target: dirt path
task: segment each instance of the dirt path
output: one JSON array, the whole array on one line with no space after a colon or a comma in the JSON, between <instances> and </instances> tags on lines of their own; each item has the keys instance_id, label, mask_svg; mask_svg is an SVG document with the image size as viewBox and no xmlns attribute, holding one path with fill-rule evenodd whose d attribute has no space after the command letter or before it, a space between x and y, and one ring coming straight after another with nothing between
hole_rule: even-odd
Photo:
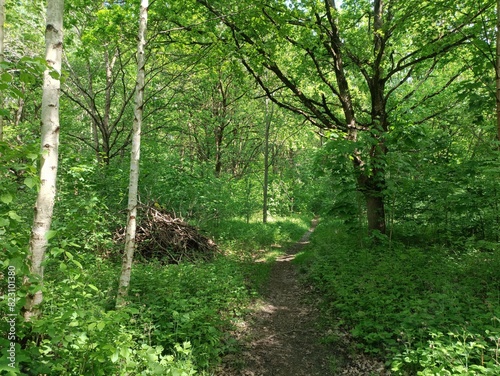
<instances>
[{"instance_id":1,"label":"dirt path","mask_svg":"<svg viewBox=\"0 0 500 376\"><path fill-rule=\"evenodd\" d=\"M311 228L304 235L300 241L287 250L286 254L277 259L270 274L270 278L263 299L257 307L248 322L243 334L244 349L237 359L231 359L232 366L226 367L219 375L236 376L323 376L333 375L329 364L332 351L319 342L321 335L316 327L317 315L317 310L304 300L305 294L304 289L297 280L296 268L291 262L296 254L307 244L310 236L317 224L317 220L313 220Z\"/></svg>"},{"instance_id":2,"label":"dirt path","mask_svg":"<svg viewBox=\"0 0 500 376\"><path fill-rule=\"evenodd\" d=\"M241 330L236 334L243 347L243 352L226 358L216 376L389 376L390 372L386 370L382 361L368 356L355 350L355 342L348 332L339 328L335 333L329 333L330 337L336 338L335 343L325 344L320 341L324 335L318 327L319 312L311 302L309 291L300 284L295 267L291 262L299 251L306 245L317 224L317 220L313 220L311 227L298 242L288 249L285 255L278 258L271 271L270 277L261 301L257 303L252 313L242 325Z\"/></svg>"}]
</instances>

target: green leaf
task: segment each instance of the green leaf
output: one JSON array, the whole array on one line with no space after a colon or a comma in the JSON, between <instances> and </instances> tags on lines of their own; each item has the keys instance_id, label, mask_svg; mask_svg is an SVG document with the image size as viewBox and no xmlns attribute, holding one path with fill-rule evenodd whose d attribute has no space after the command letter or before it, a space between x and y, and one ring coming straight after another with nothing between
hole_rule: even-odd
<instances>
[{"instance_id":1,"label":"green leaf","mask_svg":"<svg viewBox=\"0 0 500 376\"><path fill-rule=\"evenodd\" d=\"M11 77L10 73L4 72L0 78L3 82L11 82L12 80L12 75Z\"/></svg>"},{"instance_id":2,"label":"green leaf","mask_svg":"<svg viewBox=\"0 0 500 376\"><path fill-rule=\"evenodd\" d=\"M49 72L49 75L54 79L59 80L61 75L58 72L54 70L53 70Z\"/></svg>"},{"instance_id":3,"label":"green leaf","mask_svg":"<svg viewBox=\"0 0 500 376\"><path fill-rule=\"evenodd\" d=\"M14 220L18 222L22 222L22 218L15 212L13 211L9 211L8 214L9 217Z\"/></svg>"},{"instance_id":4,"label":"green leaf","mask_svg":"<svg viewBox=\"0 0 500 376\"><path fill-rule=\"evenodd\" d=\"M12 77L9 73L5 72L0 76L1 81L6 82L10 82L12 81Z\"/></svg>"},{"instance_id":5,"label":"green leaf","mask_svg":"<svg viewBox=\"0 0 500 376\"><path fill-rule=\"evenodd\" d=\"M19 77L20 81L27 84L31 84L35 82L35 77L31 74L25 72L21 72Z\"/></svg>"},{"instance_id":6,"label":"green leaf","mask_svg":"<svg viewBox=\"0 0 500 376\"><path fill-rule=\"evenodd\" d=\"M57 231L55 230L49 230L46 234L45 236L47 240L49 240L56 236L57 235Z\"/></svg>"},{"instance_id":7,"label":"green leaf","mask_svg":"<svg viewBox=\"0 0 500 376\"><path fill-rule=\"evenodd\" d=\"M50 250L50 252L51 256L55 258L59 256L60 254L64 252L64 250L63 248L55 247Z\"/></svg>"},{"instance_id":8,"label":"green leaf","mask_svg":"<svg viewBox=\"0 0 500 376\"><path fill-rule=\"evenodd\" d=\"M5 193L0 196L0 201L1 201L6 204L10 204L13 200L13 196L9 193Z\"/></svg>"},{"instance_id":9,"label":"green leaf","mask_svg":"<svg viewBox=\"0 0 500 376\"><path fill-rule=\"evenodd\" d=\"M27 177L24 179L24 183L28 188L32 189L35 185L36 184L34 178L32 177Z\"/></svg>"},{"instance_id":10,"label":"green leaf","mask_svg":"<svg viewBox=\"0 0 500 376\"><path fill-rule=\"evenodd\" d=\"M20 98L24 98L24 93L20 90L16 88L12 87L11 90L11 94L12 92L13 96L19 99Z\"/></svg>"},{"instance_id":11,"label":"green leaf","mask_svg":"<svg viewBox=\"0 0 500 376\"><path fill-rule=\"evenodd\" d=\"M8 218L4 218L0 217L0 227L7 227L10 223L9 219Z\"/></svg>"},{"instance_id":12,"label":"green leaf","mask_svg":"<svg viewBox=\"0 0 500 376\"><path fill-rule=\"evenodd\" d=\"M36 160L38 158L39 154L35 153L29 153L25 156L28 158L32 161Z\"/></svg>"}]
</instances>

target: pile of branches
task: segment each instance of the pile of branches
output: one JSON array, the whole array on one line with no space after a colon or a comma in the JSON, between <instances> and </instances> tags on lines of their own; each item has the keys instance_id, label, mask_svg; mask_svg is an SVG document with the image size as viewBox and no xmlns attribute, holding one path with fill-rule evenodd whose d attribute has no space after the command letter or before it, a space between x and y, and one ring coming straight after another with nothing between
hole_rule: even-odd
<instances>
[{"instance_id":1,"label":"pile of branches","mask_svg":"<svg viewBox=\"0 0 500 376\"><path fill-rule=\"evenodd\" d=\"M202 260L208 261L213 258L218 251L217 247L214 241L201 233L197 228L187 223L173 214L156 206L148 205L141 205L138 209L138 219L136 234L136 254L147 260L156 259L166 263L179 263L182 261L192 262ZM115 241L124 243L125 239L125 228L121 228L116 231L114 237Z\"/></svg>"}]
</instances>

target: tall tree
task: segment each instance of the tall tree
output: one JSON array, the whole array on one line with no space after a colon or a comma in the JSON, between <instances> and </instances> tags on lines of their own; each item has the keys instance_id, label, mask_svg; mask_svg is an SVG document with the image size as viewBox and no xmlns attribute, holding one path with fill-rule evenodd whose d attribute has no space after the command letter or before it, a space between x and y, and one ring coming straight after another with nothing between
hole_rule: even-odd
<instances>
[{"instance_id":1,"label":"tall tree","mask_svg":"<svg viewBox=\"0 0 500 376\"><path fill-rule=\"evenodd\" d=\"M133 109L135 65L134 59L136 33L132 34L126 26L130 22L132 13L129 6L113 4L94 4L86 6L72 4L69 8L68 17L75 26L71 31L73 50L65 56L65 64L69 74L62 90L65 96L75 108L72 117L76 114L85 122L90 123L90 127L76 127L68 131L68 135L84 143L94 151L98 162L108 164L114 157L123 155L124 150L130 145L131 139L130 123Z\"/></svg>"},{"instance_id":2,"label":"tall tree","mask_svg":"<svg viewBox=\"0 0 500 376\"><path fill-rule=\"evenodd\" d=\"M46 44L46 51L45 58L48 66L44 73L44 77L42 101L41 155L40 166L40 185L34 210L34 218L29 247L29 262L31 278L37 278L40 285L43 281L43 262L48 242L48 235L50 230L56 193L56 183L58 164L59 130L60 130L59 113L60 81L63 40L63 18L64 0L49 0L47 4L46 32L45 36ZM36 314L37 306L41 303L43 298L41 289L27 295L24 316L26 320L30 320L32 316ZM27 285L31 282L26 280Z\"/></svg>"},{"instance_id":3,"label":"tall tree","mask_svg":"<svg viewBox=\"0 0 500 376\"><path fill-rule=\"evenodd\" d=\"M334 0L312 1L261 1L238 5L227 2L196 0L226 25L228 33L223 36L224 40L232 39L236 54L272 101L281 107L300 114L315 126L340 133L354 144L351 158L358 189L365 197L368 227L370 231L376 230L385 233L385 210L387 134L396 123L398 112L417 91L408 88L413 80L424 80L430 77L434 68L445 61L446 54L469 40L472 26L477 18L489 5L485 3L478 6L467 3L454 4L451 10L448 4L437 3L432 5L418 1L403 2L376 0L372 2L344 1L339 8ZM440 95L460 75L460 71L450 72L448 82L436 87L427 99ZM262 79L265 70L280 80L280 85L270 86Z\"/></svg>"},{"instance_id":4,"label":"tall tree","mask_svg":"<svg viewBox=\"0 0 500 376\"><path fill-rule=\"evenodd\" d=\"M141 131L143 112L145 81L145 65L146 63L145 54L148 8L148 0L141 0L138 38L137 53L137 76L135 98L133 130L132 135L132 143L130 167L128 203L128 211L125 243L125 247L117 297L116 306L119 307L124 306L130 282L132 264L135 247L137 209L140 153Z\"/></svg>"},{"instance_id":5,"label":"tall tree","mask_svg":"<svg viewBox=\"0 0 500 376\"><path fill-rule=\"evenodd\" d=\"M273 107L270 103L270 99L266 97L265 104L265 116L264 123L265 121L264 140L264 168L263 191L263 205L262 209L263 219L263 223L267 223L268 215L268 205L269 171L270 163L269 165L270 145L270 132L273 114Z\"/></svg>"},{"instance_id":6,"label":"tall tree","mask_svg":"<svg viewBox=\"0 0 500 376\"><path fill-rule=\"evenodd\" d=\"M228 172L236 177L241 176L255 159L259 153L262 142L262 134L257 130L258 126L255 114L256 108L251 107L257 102L252 100L252 94L255 90L246 77L242 74L240 65L236 67L227 59L218 58L214 60L207 59L203 64L199 64L199 72L188 77L183 84L184 95L180 94L175 99L176 111L171 111L179 116L174 122L183 122L187 125L178 129L188 139L183 141L187 150L202 163L212 163L215 177Z\"/></svg>"}]
</instances>

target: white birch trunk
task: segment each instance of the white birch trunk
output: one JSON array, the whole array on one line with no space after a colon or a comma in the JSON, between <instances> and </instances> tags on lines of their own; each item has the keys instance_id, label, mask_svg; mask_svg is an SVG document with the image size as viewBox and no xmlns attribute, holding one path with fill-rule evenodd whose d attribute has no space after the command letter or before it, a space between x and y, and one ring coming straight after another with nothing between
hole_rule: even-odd
<instances>
[{"instance_id":1,"label":"white birch trunk","mask_svg":"<svg viewBox=\"0 0 500 376\"><path fill-rule=\"evenodd\" d=\"M147 22L148 0L141 0L138 41L137 54L137 77L135 99L134 116L130 170L128 201L128 214L125 243L125 247L116 303L117 309L125 304L125 297L127 296L130 282L132 264L135 247L137 204L139 172L141 131L143 110L145 81L145 53Z\"/></svg>"},{"instance_id":2,"label":"white birch trunk","mask_svg":"<svg viewBox=\"0 0 500 376\"><path fill-rule=\"evenodd\" d=\"M29 247L29 261L31 278L36 278L41 285L43 278L43 262L48 242L47 237L51 224L56 192L56 182L58 162L59 130L60 126L59 119L60 76L63 41L63 16L64 0L48 0L47 7L47 15L45 39L46 43L46 59L48 66L44 73L44 78L42 100L41 156L40 163L40 185L34 209L34 218ZM42 291L40 290L33 294L28 294L26 301L24 317L29 321L31 317L37 314L37 307L42 301Z\"/></svg>"}]
</instances>

